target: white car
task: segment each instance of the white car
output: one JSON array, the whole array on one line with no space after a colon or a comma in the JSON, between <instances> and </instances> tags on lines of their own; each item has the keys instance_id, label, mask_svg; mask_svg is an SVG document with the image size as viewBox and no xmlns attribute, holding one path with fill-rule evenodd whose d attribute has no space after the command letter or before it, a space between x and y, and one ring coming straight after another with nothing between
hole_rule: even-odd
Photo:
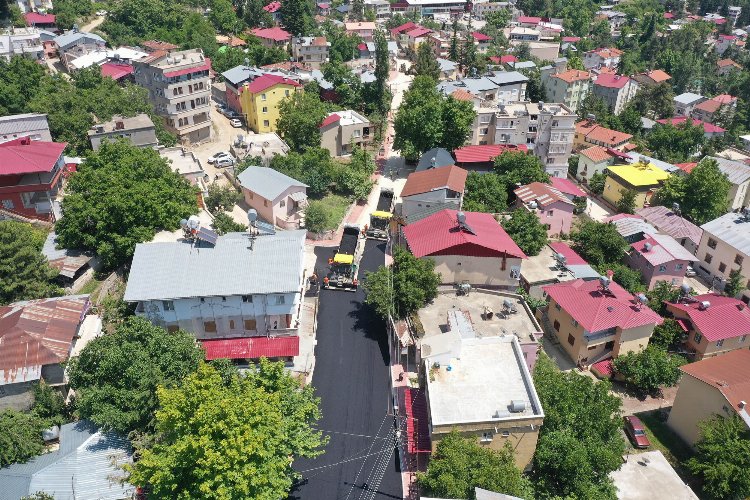
<instances>
[{"instance_id":1,"label":"white car","mask_svg":"<svg viewBox=\"0 0 750 500\"><path fill-rule=\"evenodd\" d=\"M692 277L696 276L696 272L692 266L688 265L685 275L687 277Z\"/></svg>"},{"instance_id":2,"label":"white car","mask_svg":"<svg viewBox=\"0 0 750 500\"><path fill-rule=\"evenodd\" d=\"M230 167L234 165L235 164L235 160L233 157L229 156L230 157L223 157L217 160L216 159L215 166L217 168Z\"/></svg>"},{"instance_id":3,"label":"white car","mask_svg":"<svg viewBox=\"0 0 750 500\"><path fill-rule=\"evenodd\" d=\"M227 158L233 159L232 155L230 153L222 151L223 152L219 152L208 158L208 163L211 164L218 162L220 160Z\"/></svg>"},{"instance_id":4,"label":"white car","mask_svg":"<svg viewBox=\"0 0 750 500\"><path fill-rule=\"evenodd\" d=\"M240 119L234 118L230 120L230 125L235 128L239 128L243 126L242 122Z\"/></svg>"}]
</instances>

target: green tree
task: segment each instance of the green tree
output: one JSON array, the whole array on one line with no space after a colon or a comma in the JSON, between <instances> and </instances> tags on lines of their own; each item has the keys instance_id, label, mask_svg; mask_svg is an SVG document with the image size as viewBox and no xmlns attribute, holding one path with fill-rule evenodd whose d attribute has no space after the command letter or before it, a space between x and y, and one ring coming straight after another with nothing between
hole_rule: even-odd
<instances>
[{"instance_id":1,"label":"green tree","mask_svg":"<svg viewBox=\"0 0 750 500\"><path fill-rule=\"evenodd\" d=\"M243 18L249 28L266 27L271 26L274 24L272 15L263 9L268 2L261 0L238 0L234 2L237 4L237 15Z\"/></svg>"},{"instance_id":2,"label":"green tree","mask_svg":"<svg viewBox=\"0 0 750 500\"><path fill-rule=\"evenodd\" d=\"M277 124L278 131L293 151L302 152L307 149L320 147L321 138L320 125L326 116L326 107L316 96L303 93L295 93L279 103L279 118Z\"/></svg>"},{"instance_id":3,"label":"green tree","mask_svg":"<svg viewBox=\"0 0 750 500\"><path fill-rule=\"evenodd\" d=\"M613 271L613 280L628 291L633 294L644 292L646 288L643 283L643 277L641 272L635 269L632 269L618 261L614 261L603 264L595 265L598 272L603 275L609 270Z\"/></svg>"},{"instance_id":4,"label":"green tree","mask_svg":"<svg viewBox=\"0 0 750 500\"><path fill-rule=\"evenodd\" d=\"M20 56L14 56L8 61L0 58L0 115L15 114L25 112L29 101L40 92L40 87L31 83L40 81L45 75L44 67L31 59Z\"/></svg>"},{"instance_id":5,"label":"green tree","mask_svg":"<svg viewBox=\"0 0 750 500\"><path fill-rule=\"evenodd\" d=\"M388 94L388 80L390 72L390 56L388 50L388 44L383 30L377 30L374 35L374 39L376 52L375 57L375 66L377 109L381 114L385 114L388 110L390 103L386 97Z\"/></svg>"},{"instance_id":6,"label":"green tree","mask_svg":"<svg viewBox=\"0 0 750 500\"><path fill-rule=\"evenodd\" d=\"M338 164L333 161L328 150L317 147L309 149L302 153L291 152L285 156L281 155L275 155L270 162L270 167L304 183L308 186L307 193L312 197L321 197L328 193L337 176L337 170Z\"/></svg>"},{"instance_id":7,"label":"green tree","mask_svg":"<svg viewBox=\"0 0 750 500\"><path fill-rule=\"evenodd\" d=\"M656 326L652 335L649 341L649 345L659 349L667 350L674 347L678 344L683 333L683 331L679 324L673 319L669 318L665 318L662 324Z\"/></svg>"},{"instance_id":8,"label":"green tree","mask_svg":"<svg viewBox=\"0 0 750 500\"><path fill-rule=\"evenodd\" d=\"M47 426L46 421L33 414L21 412L11 409L0 410L0 429L4 429L0 434L0 468L18 462L24 462L43 451L43 443L41 433Z\"/></svg>"},{"instance_id":9,"label":"green tree","mask_svg":"<svg viewBox=\"0 0 750 500\"><path fill-rule=\"evenodd\" d=\"M411 69L414 75L420 75L427 76L437 81L440 79L440 67L432 47L429 43L421 43L417 49L416 60Z\"/></svg>"},{"instance_id":10,"label":"green tree","mask_svg":"<svg viewBox=\"0 0 750 500\"><path fill-rule=\"evenodd\" d=\"M44 492L37 492L32 495L29 495L21 498L21 500L55 500L53 496Z\"/></svg>"},{"instance_id":11,"label":"green tree","mask_svg":"<svg viewBox=\"0 0 750 500\"><path fill-rule=\"evenodd\" d=\"M665 82L657 85L647 86L641 87L632 100L628 102L628 107L633 107L642 116L646 116L654 119L671 117L674 112L674 107L673 100L674 94L669 83Z\"/></svg>"},{"instance_id":12,"label":"green tree","mask_svg":"<svg viewBox=\"0 0 750 500\"><path fill-rule=\"evenodd\" d=\"M490 172L482 174L475 172L469 172L466 182L463 203L463 208L468 211L494 213L499 213L507 210L508 189L504 177Z\"/></svg>"},{"instance_id":13,"label":"green tree","mask_svg":"<svg viewBox=\"0 0 750 500\"><path fill-rule=\"evenodd\" d=\"M306 0L289 0L282 3L280 11L281 19L281 24L284 29L295 36L304 36L310 33L314 29L313 10L312 3Z\"/></svg>"},{"instance_id":14,"label":"green tree","mask_svg":"<svg viewBox=\"0 0 750 500\"><path fill-rule=\"evenodd\" d=\"M742 274L741 269L734 269L730 271L728 280L727 280L723 291L726 296L731 297L737 297L746 287L747 280Z\"/></svg>"},{"instance_id":15,"label":"green tree","mask_svg":"<svg viewBox=\"0 0 750 500\"><path fill-rule=\"evenodd\" d=\"M679 203L682 214L690 219L697 225L701 225L726 213L728 205L727 201L731 184L714 159L706 158L699 163L688 175L682 176L677 175L669 177L664 183L663 188L657 191L654 201L670 208L674 202Z\"/></svg>"},{"instance_id":16,"label":"green tree","mask_svg":"<svg viewBox=\"0 0 750 500\"><path fill-rule=\"evenodd\" d=\"M22 300L36 299L59 295L63 292L52 280L58 275L58 271L50 267L45 257L41 253L47 234L31 225L10 220L0 220L0 305Z\"/></svg>"},{"instance_id":17,"label":"green tree","mask_svg":"<svg viewBox=\"0 0 750 500\"><path fill-rule=\"evenodd\" d=\"M534 182L549 183L550 178L540 160L536 156L522 152L518 152L511 151L502 154L494 159L494 171L505 178L506 183L510 189L514 189L518 183L524 185Z\"/></svg>"},{"instance_id":18,"label":"green tree","mask_svg":"<svg viewBox=\"0 0 750 500\"><path fill-rule=\"evenodd\" d=\"M524 208L519 208L513 212L510 218L502 219L502 226L509 235L523 251L527 255L533 256L538 254L548 241L546 228L541 223L537 215Z\"/></svg>"},{"instance_id":19,"label":"green tree","mask_svg":"<svg viewBox=\"0 0 750 500\"><path fill-rule=\"evenodd\" d=\"M471 102L456 100L450 95L442 101L442 118L443 132L440 146L452 151L464 145L470 133L472 123L476 115Z\"/></svg>"},{"instance_id":20,"label":"green tree","mask_svg":"<svg viewBox=\"0 0 750 500\"><path fill-rule=\"evenodd\" d=\"M702 125L693 125L690 121L686 120L685 122L676 126L668 124L665 125L657 124L651 132L645 138L647 148L652 151L655 157L661 160L669 162L682 162L686 161L697 152L698 152L705 141L704 132Z\"/></svg>"},{"instance_id":21,"label":"green tree","mask_svg":"<svg viewBox=\"0 0 750 500\"><path fill-rule=\"evenodd\" d=\"M406 317L415 312L437 296L437 288L441 280L440 275L434 271L434 261L427 259L418 259L404 249L398 247L394 249L394 262L392 267L382 266L376 271L367 273L364 285L367 295L365 302L374 308L379 315L385 318L391 316L401 319Z\"/></svg>"},{"instance_id":22,"label":"green tree","mask_svg":"<svg viewBox=\"0 0 750 500\"><path fill-rule=\"evenodd\" d=\"M632 351L617 357L613 360L614 369L624 377L627 382L640 389L649 392L657 391L662 387L671 387L676 385L681 375L679 368L686 362L681 356L668 354L663 348L649 345L646 349L638 353Z\"/></svg>"},{"instance_id":23,"label":"green tree","mask_svg":"<svg viewBox=\"0 0 750 500\"><path fill-rule=\"evenodd\" d=\"M702 435L695 446L697 454L687 461L686 465L690 471L703 479L703 490L713 498L722 499L741 499L750 496L750 431L747 426L734 412L729 418L717 415L698 424Z\"/></svg>"},{"instance_id":24,"label":"green tree","mask_svg":"<svg viewBox=\"0 0 750 500\"><path fill-rule=\"evenodd\" d=\"M71 358L68 365L70 384L77 394L77 409L81 416L107 428L126 434L135 431L151 431L154 427L154 416L158 406L156 387L173 387L189 374L195 371L203 356L202 350L197 347L193 336L183 331L170 332L159 326L152 325L146 318L130 317L116 327L114 333L98 337L90 342L77 357ZM157 312L149 311L149 315L156 319Z\"/></svg>"},{"instance_id":25,"label":"green tree","mask_svg":"<svg viewBox=\"0 0 750 500\"><path fill-rule=\"evenodd\" d=\"M461 437L457 431L453 431L441 440L430 460L427 471L418 475L418 483L425 493L433 497L474 499L474 488L478 487L495 492L522 498L531 498L533 494L530 483L515 466L513 449L508 442L502 450L493 450L479 445L475 439Z\"/></svg>"},{"instance_id":26,"label":"green tree","mask_svg":"<svg viewBox=\"0 0 750 500\"><path fill-rule=\"evenodd\" d=\"M621 190L620 195L621 195L615 205L616 210L620 213L632 214L635 213L637 192L631 189L624 189L626 190Z\"/></svg>"},{"instance_id":27,"label":"green tree","mask_svg":"<svg viewBox=\"0 0 750 500\"><path fill-rule=\"evenodd\" d=\"M673 303L677 302L681 292L679 287L673 286L670 282L662 280L657 281L652 290L645 292L646 295L649 300L648 306L662 316L667 316L667 311L664 302L669 302Z\"/></svg>"},{"instance_id":28,"label":"green tree","mask_svg":"<svg viewBox=\"0 0 750 500\"><path fill-rule=\"evenodd\" d=\"M166 162L155 150L139 148L122 141L115 143L106 143L96 152L92 153L69 180L62 206L64 216L56 225L58 241L63 247L93 250L98 254L106 268L113 268L123 263L132 256L137 243L151 240L158 229L178 229L180 220L197 211L196 195L193 187L177 173L173 172Z\"/></svg>"},{"instance_id":29,"label":"green tree","mask_svg":"<svg viewBox=\"0 0 750 500\"><path fill-rule=\"evenodd\" d=\"M593 266L615 262L619 262L630 245L619 233L615 225L611 223L602 223L590 220L581 220L574 228L570 235L573 243L574 250Z\"/></svg>"},{"instance_id":30,"label":"green tree","mask_svg":"<svg viewBox=\"0 0 750 500\"><path fill-rule=\"evenodd\" d=\"M343 194L353 195L355 200L366 200L370 193L374 184L372 177L376 169L376 165L371 154L356 145L352 152L351 158L349 164L342 164L340 169L336 187Z\"/></svg>"},{"instance_id":31,"label":"green tree","mask_svg":"<svg viewBox=\"0 0 750 500\"><path fill-rule=\"evenodd\" d=\"M458 62L460 56L460 52L458 34L458 15L453 18L452 28L452 32L448 55L449 60Z\"/></svg>"},{"instance_id":32,"label":"green tree","mask_svg":"<svg viewBox=\"0 0 750 500\"><path fill-rule=\"evenodd\" d=\"M77 23L80 18L92 15L95 8L93 2L83 2L76 0L59 0L54 2L53 11L56 17L56 24L58 28L68 30L72 28L75 23Z\"/></svg>"},{"instance_id":33,"label":"green tree","mask_svg":"<svg viewBox=\"0 0 750 500\"><path fill-rule=\"evenodd\" d=\"M528 101L536 103L537 102L543 102L547 100L546 90L541 80L541 75L539 71L533 70L535 71L525 71L524 73L528 79L526 91Z\"/></svg>"},{"instance_id":34,"label":"green tree","mask_svg":"<svg viewBox=\"0 0 750 500\"><path fill-rule=\"evenodd\" d=\"M536 498L564 497L573 498L615 498L615 491L608 474L621 466L624 447L621 431L621 399L609 391L611 386L608 381L596 382L573 371L562 373L547 356L541 356L537 362L533 376L536 389L545 412L545 422L541 429L534 460L534 470L532 475L536 488Z\"/></svg>"},{"instance_id":35,"label":"green tree","mask_svg":"<svg viewBox=\"0 0 750 500\"><path fill-rule=\"evenodd\" d=\"M304 387L284 371L282 363L272 363L262 359L258 372L250 372L247 377L235 376L227 383L215 368L201 363L196 373L189 375L178 388L160 387L157 392L160 407L156 416L156 444L140 450L140 459L128 467L131 483L150 485L150 496L157 498L245 498L270 499L285 498L299 475L290 467L295 458L319 456L326 441L321 432L311 428L320 418L319 399L314 397L312 385Z\"/></svg>"},{"instance_id":36,"label":"green tree","mask_svg":"<svg viewBox=\"0 0 750 500\"><path fill-rule=\"evenodd\" d=\"M207 209L213 212L218 211L231 210L235 204L239 202L242 198L242 196L232 185L220 185L216 183L213 183L208 186L207 195L204 200Z\"/></svg>"},{"instance_id":37,"label":"green tree","mask_svg":"<svg viewBox=\"0 0 750 500\"><path fill-rule=\"evenodd\" d=\"M607 176L604 174L599 172L595 172L592 176L588 183L590 189L593 193L600 196L603 192Z\"/></svg>"},{"instance_id":38,"label":"green tree","mask_svg":"<svg viewBox=\"0 0 750 500\"><path fill-rule=\"evenodd\" d=\"M212 0L209 18L218 32L234 34L240 32L244 27L244 23L242 19L237 16L230 0Z\"/></svg>"},{"instance_id":39,"label":"green tree","mask_svg":"<svg viewBox=\"0 0 750 500\"><path fill-rule=\"evenodd\" d=\"M53 425L61 425L70 420L71 414L71 409L66 404L61 391L48 385L43 381L34 384L32 390L34 398L34 402L31 410L33 414Z\"/></svg>"},{"instance_id":40,"label":"green tree","mask_svg":"<svg viewBox=\"0 0 750 500\"><path fill-rule=\"evenodd\" d=\"M243 232L247 230L247 225L236 222L227 212L220 212L215 215L211 226L221 235L231 232Z\"/></svg>"},{"instance_id":41,"label":"green tree","mask_svg":"<svg viewBox=\"0 0 750 500\"><path fill-rule=\"evenodd\" d=\"M317 200L315 200L310 202L305 212L305 227L309 232L318 233L325 231L328 227L329 224L328 213L324 204Z\"/></svg>"}]
</instances>

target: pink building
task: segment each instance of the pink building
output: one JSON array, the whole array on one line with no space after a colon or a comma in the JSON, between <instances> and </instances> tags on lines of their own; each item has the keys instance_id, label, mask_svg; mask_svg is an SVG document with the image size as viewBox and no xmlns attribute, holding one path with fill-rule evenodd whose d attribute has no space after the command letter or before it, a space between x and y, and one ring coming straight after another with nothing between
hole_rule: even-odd
<instances>
[{"instance_id":1,"label":"pink building","mask_svg":"<svg viewBox=\"0 0 750 500\"><path fill-rule=\"evenodd\" d=\"M249 206L257 211L261 219L283 229L299 229L302 218L302 210L307 204L306 185L282 173L268 167L249 167L238 176L241 186L244 200Z\"/></svg>"},{"instance_id":2,"label":"pink building","mask_svg":"<svg viewBox=\"0 0 750 500\"><path fill-rule=\"evenodd\" d=\"M678 286L682 284L688 265L699 260L683 247L671 236L663 234L646 234L644 239L631 244L631 249L626 259L629 266L633 269L640 271L649 290L653 289L658 281L665 281L673 285Z\"/></svg>"},{"instance_id":3,"label":"pink building","mask_svg":"<svg viewBox=\"0 0 750 500\"><path fill-rule=\"evenodd\" d=\"M346 22L345 25L346 32L351 34L355 34L359 36L363 41L368 42L372 42L374 38L374 34L377 28L376 23L374 22Z\"/></svg>"},{"instance_id":4,"label":"pink building","mask_svg":"<svg viewBox=\"0 0 750 500\"><path fill-rule=\"evenodd\" d=\"M273 27L271 28L256 28L251 30L251 33L260 39L262 44L267 47L279 47L284 48L291 41L292 35L288 32L279 27Z\"/></svg>"},{"instance_id":5,"label":"pink building","mask_svg":"<svg viewBox=\"0 0 750 500\"><path fill-rule=\"evenodd\" d=\"M556 188L546 184L536 182L517 188L514 192L517 197L516 204L517 208L524 208L535 213L546 228L549 236L570 233L572 222L574 203Z\"/></svg>"}]
</instances>

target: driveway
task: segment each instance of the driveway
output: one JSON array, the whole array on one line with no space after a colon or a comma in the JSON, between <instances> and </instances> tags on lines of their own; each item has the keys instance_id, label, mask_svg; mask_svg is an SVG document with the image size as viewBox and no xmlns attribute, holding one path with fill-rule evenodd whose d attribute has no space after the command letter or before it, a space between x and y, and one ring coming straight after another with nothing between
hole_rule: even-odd
<instances>
[{"instance_id":1,"label":"driveway","mask_svg":"<svg viewBox=\"0 0 750 500\"><path fill-rule=\"evenodd\" d=\"M235 140L238 134L247 133L244 129L231 127L229 119L217 111L214 101L212 101L211 117L212 123L212 136L211 140L197 145L190 145L185 148L191 151L197 156L206 172L212 181L219 175L219 183L223 184L229 181L223 176L224 168L216 168L208 163L207 159L216 153L224 151L229 152L231 143Z\"/></svg>"},{"instance_id":2,"label":"driveway","mask_svg":"<svg viewBox=\"0 0 750 500\"><path fill-rule=\"evenodd\" d=\"M305 500L368 499L399 499L403 497L397 454L393 450L394 419L389 413L391 409L391 397L389 379L389 359L385 325L368 307L363 305L364 293L360 288L355 293L322 289L320 294L317 331L316 362L312 383L321 399L322 418L318 427L331 437L324 454L314 460L298 460L293 467L302 473L303 479L292 492L290 498ZM384 263L384 242L368 240L360 267L361 277ZM320 247L315 250L319 262L326 262L333 249Z\"/></svg>"}]
</instances>

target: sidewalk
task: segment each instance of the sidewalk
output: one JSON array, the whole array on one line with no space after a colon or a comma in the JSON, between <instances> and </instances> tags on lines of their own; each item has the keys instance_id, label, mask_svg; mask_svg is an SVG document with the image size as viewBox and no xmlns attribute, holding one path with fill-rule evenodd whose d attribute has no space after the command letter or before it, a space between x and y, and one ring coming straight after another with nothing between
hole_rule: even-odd
<instances>
[{"instance_id":1,"label":"sidewalk","mask_svg":"<svg viewBox=\"0 0 750 500\"><path fill-rule=\"evenodd\" d=\"M301 299L298 333L299 341L299 355L294 357L292 371L304 378L306 385L311 382L315 364L315 352L317 324L318 296L307 296L303 293ZM306 245L304 252L304 273L305 281L314 273L317 258L314 252L314 247ZM307 282L302 286L307 287Z\"/></svg>"}]
</instances>

